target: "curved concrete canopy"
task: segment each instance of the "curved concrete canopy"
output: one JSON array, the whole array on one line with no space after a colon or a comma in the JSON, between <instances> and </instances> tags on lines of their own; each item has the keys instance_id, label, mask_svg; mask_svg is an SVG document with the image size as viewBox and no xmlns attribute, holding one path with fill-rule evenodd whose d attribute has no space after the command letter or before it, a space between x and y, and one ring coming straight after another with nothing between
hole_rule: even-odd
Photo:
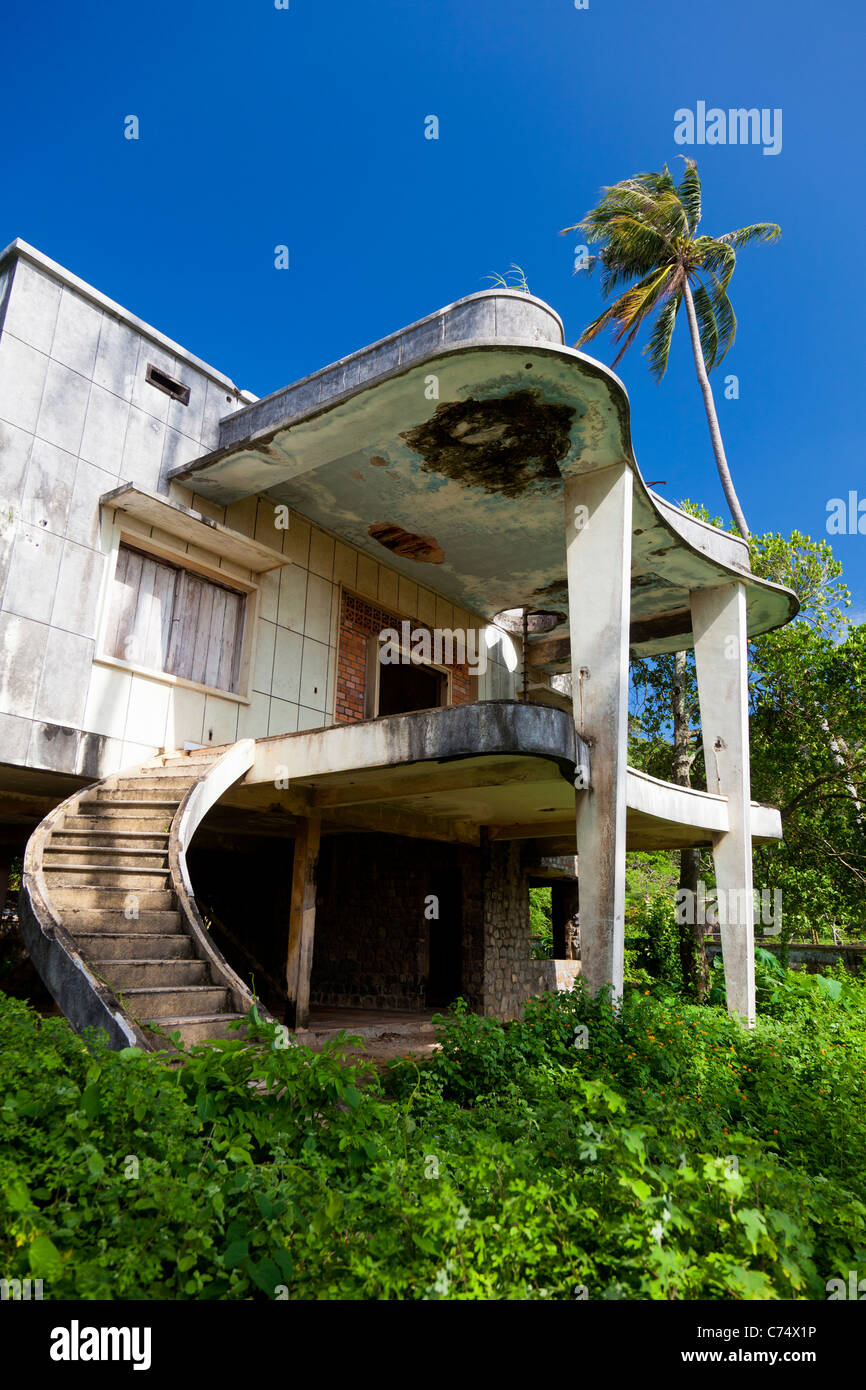
<instances>
[{"instance_id":1,"label":"curved concrete canopy","mask_svg":"<svg viewBox=\"0 0 866 1390\"><path fill-rule=\"evenodd\" d=\"M577 757L591 771L591 753L576 734L570 712L511 700L496 700L415 712L256 740L254 763L243 779L227 789L222 804L250 813L291 816L321 815L328 830L376 830L452 842L478 843L482 826L490 839L557 841L557 852L575 854L576 799L590 792L575 793L574 780ZM631 768L627 769L627 848L637 850L707 845L729 829L728 798L663 782ZM781 837L779 811L753 805L752 837L756 843Z\"/></svg>"},{"instance_id":2,"label":"curved concrete canopy","mask_svg":"<svg viewBox=\"0 0 866 1390\"><path fill-rule=\"evenodd\" d=\"M626 461L635 474L632 574L632 651L641 656L676 650L692 645L689 591L739 579L746 585L750 636L778 627L796 614L799 603L790 591L752 576L745 541L691 518L646 488L632 450L627 392L618 377L601 363L563 344L562 323L544 302L512 291L493 290L473 295L224 419L219 450L175 471L172 477L222 504L262 491L378 558L414 579L422 579L463 607L491 618L504 609L529 606L561 612L560 635L568 631L563 477ZM564 652L542 670L569 669Z\"/></svg>"}]
</instances>

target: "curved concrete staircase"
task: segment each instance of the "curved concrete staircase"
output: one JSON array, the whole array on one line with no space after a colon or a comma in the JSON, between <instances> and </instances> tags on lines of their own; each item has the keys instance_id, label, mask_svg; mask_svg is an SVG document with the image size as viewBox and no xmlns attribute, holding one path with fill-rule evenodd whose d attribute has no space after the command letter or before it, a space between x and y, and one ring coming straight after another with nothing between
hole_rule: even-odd
<instances>
[{"instance_id":1,"label":"curved concrete staircase","mask_svg":"<svg viewBox=\"0 0 866 1390\"><path fill-rule=\"evenodd\" d=\"M76 1029L92 1026L105 1030L113 1048L133 1045L149 1050L171 1048L170 1040L152 1031L178 1032L184 1045L237 1034L227 1026L245 1017L255 999L214 945L198 911L186 866L186 850L198 824L220 795L252 766L254 741L244 740L228 747L165 755L119 773L76 793L54 809L31 836L24 858L19 919L26 946L56 1002Z\"/></svg>"}]
</instances>

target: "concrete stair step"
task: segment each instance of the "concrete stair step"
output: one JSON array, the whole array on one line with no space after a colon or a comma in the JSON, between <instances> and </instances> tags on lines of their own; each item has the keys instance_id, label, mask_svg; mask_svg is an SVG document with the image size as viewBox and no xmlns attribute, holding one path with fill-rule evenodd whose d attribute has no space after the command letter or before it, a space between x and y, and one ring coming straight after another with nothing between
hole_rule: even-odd
<instances>
[{"instance_id":1,"label":"concrete stair step","mask_svg":"<svg viewBox=\"0 0 866 1390\"><path fill-rule=\"evenodd\" d=\"M127 995L130 990L155 989L174 991L182 988L203 986L210 988L212 983L207 962L196 959L168 958L164 959L101 957L91 961L96 973L115 990Z\"/></svg>"},{"instance_id":2,"label":"concrete stair step","mask_svg":"<svg viewBox=\"0 0 866 1390\"><path fill-rule=\"evenodd\" d=\"M161 847L168 842L168 831L156 831L148 829L117 830L113 825L109 827L103 818L87 818L96 820L97 824L91 827L69 827L65 824L52 832L48 842L49 846L58 846L71 842L86 844L138 847ZM75 819L86 819L81 816Z\"/></svg>"},{"instance_id":3,"label":"concrete stair step","mask_svg":"<svg viewBox=\"0 0 866 1390\"><path fill-rule=\"evenodd\" d=\"M164 806L177 806L185 794L185 790L174 789L170 786L164 790L160 787L153 789L136 783L130 788L99 788L96 792L83 794L79 799L79 810L84 806L91 807L103 804L114 805L122 805L128 803L144 807L148 806L155 809Z\"/></svg>"},{"instance_id":4,"label":"concrete stair step","mask_svg":"<svg viewBox=\"0 0 866 1390\"><path fill-rule=\"evenodd\" d=\"M151 985L143 988L133 987L123 989L123 1001L126 1008L134 1017L148 1022L173 1017L191 1018L228 1012L231 1006L230 992L225 986L203 985L173 986L160 987Z\"/></svg>"},{"instance_id":5,"label":"concrete stair step","mask_svg":"<svg viewBox=\"0 0 866 1390\"><path fill-rule=\"evenodd\" d=\"M79 941L87 934L133 935L145 938L154 934L163 935L172 934L173 938L182 941L188 940L182 928L180 912L145 908L140 910L137 917L126 917L121 907L76 907L63 908L63 921L72 936Z\"/></svg>"},{"instance_id":6,"label":"concrete stair step","mask_svg":"<svg viewBox=\"0 0 866 1390\"><path fill-rule=\"evenodd\" d=\"M67 844L48 844L43 853L43 868L58 868L73 864L89 864L100 867L142 867L167 868L168 854L167 844L162 848L125 847L121 848L96 844L71 843Z\"/></svg>"},{"instance_id":7,"label":"concrete stair step","mask_svg":"<svg viewBox=\"0 0 866 1390\"><path fill-rule=\"evenodd\" d=\"M166 1033L179 1032L185 1046L224 1038L239 1039L243 1037L243 1031L231 1029L229 1025L245 1020L245 1015L233 1013L219 1013L210 1015L180 1016L155 1020ZM171 1039L155 1037L154 1042L159 1050L172 1050Z\"/></svg>"},{"instance_id":8,"label":"concrete stair step","mask_svg":"<svg viewBox=\"0 0 866 1390\"><path fill-rule=\"evenodd\" d=\"M163 809L146 812L133 809L128 812L123 808L103 808L98 815L67 815L64 820L63 834L82 831L104 835L135 833L143 835L167 835L173 812Z\"/></svg>"},{"instance_id":9,"label":"concrete stair step","mask_svg":"<svg viewBox=\"0 0 866 1390\"><path fill-rule=\"evenodd\" d=\"M84 882L90 886L119 888L135 892L145 889L166 889L170 883L170 876L167 868L129 867L115 869L86 863L66 863L61 867L56 867L49 862L42 865L49 891L58 886L67 887Z\"/></svg>"},{"instance_id":10,"label":"concrete stair step","mask_svg":"<svg viewBox=\"0 0 866 1390\"><path fill-rule=\"evenodd\" d=\"M178 765L192 766L198 763L208 763L213 761L231 748L233 744L207 745L199 749L162 755L160 761L161 767L173 767ZM145 771L153 771L152 767L148 766L141 769Z\"/></svg>"},{"instance_id":11,"label":"concrete stair step","mask_svg":"<svg viewBox=\"0 0 866 1390\"><path fill-rule=\"evenodd\" d=\"M415 1022L395 1022L389 1020L374 1024L357 1024L349 1021L338 1024L318 1024L314 1019L307 1027L294 1030L297 1040L309 1044L314 1042L319 1043L336 1036L338 1032L344 1029L349 1035L360 1037L365 1040L376 1040L384 1036L413 1038L426 1040L435 1037L436 1027L429 1019L423 1018Z\"/></svg>"},{"instance_id":12,"label":"concrete stair step","mask_svg":"<svg viewBox=\"0 0 866 1390\"><path fill-rule=\"evenodd\" d=\"M159 767L147 767L134 774L136 779L148 779L158 784L164 781L169 784L176 781L182 781L190 784L204 776L211 768L215 759L177 762L171 762ZM122 776L118 776L117 781L125 780Z\"/></svg>"},{"instance_id":13,"label":"concrete stair step","mask_svg":"<svg viewBox=\"0 0 866 1390\"><path fill-rule=\"evenodd\" d=\"M107 931L75 932L76 943L91 960L98 961L182 961L194 959L192 942L184 933L168 934L146 931L135 933L124 933Z\"/></svg>"},{"instance_id":14,"label":"concrete stair step","mask_svg":"<svg viewBox=\"0 0 866 1390\"><path fill-rule=\"evenodd\" d=\"M141 816L171 820L177 808L179 801L160 799L149 799L145 798L136 800L123 799L115 801L95 797L85 798L79 798L77 814L92 817L115 817L134 818Z\"/></svg>"},{"instance_id":15,"label":"concrete stair step","mask_svg":"<svg viewBox=\"0 0 866 1390\"><path fill-rule=\"evenodd\" d=\"M140 914L150 910L162 911L175 909L174 893L170 890L140 887L133 891L126 887L94 886L79 880L69 885L52 883L47 885L52 903L59 909L63 909L64 920L68 909L111 909L113 913L122 917L129 900L133 900Z\"/></svg>"},{"instance_id":16,"label":"concrete stair step","mask_svg":"<svg viewBox=\"0 0 866 1390\"><path fill-rule=\"evenodd\" d=\"M192 784L199 780L198 775L181 777L153 776L149 773L146 777L122 778L105 787L106 792L113 794L128 791L137 791L139 795L152 793L159 797L169 797L177 794L181 799Z\"/></svg>"}]
</instances>

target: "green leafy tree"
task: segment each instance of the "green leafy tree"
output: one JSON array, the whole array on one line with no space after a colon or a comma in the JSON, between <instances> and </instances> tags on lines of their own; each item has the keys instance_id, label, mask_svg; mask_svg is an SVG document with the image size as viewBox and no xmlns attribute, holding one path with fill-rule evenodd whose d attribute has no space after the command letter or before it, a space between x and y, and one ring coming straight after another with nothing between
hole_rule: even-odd
<instances>
[{"instance_id":1,"label":"green leafy tree","mask_svg":"<svg viewBox=\"0 0 866 1390\"><path fill-rule=\"evenodd\" d=\"M585 344L607 329L613 330L615 342L621 346L613 365L617 365L645 323L656 316L646 349L653 375L660 380L666 372L675 322L681 306L685 305L697 375L703 399L718 472L732 516L741 535L747 539L750 533L730 475L708 373L721 363L734 341L737 323L728 293L738 250L753 242L772 241L781 234L778 224L761 222L715 237L698 234L702 207L701 182L695 161L688 159L682 179L677 185L666 165L661 172L642 173L605 188L600 202L564 233L581 232L590 245L600 244L599 254L588 257L586 268L591 271L598 262L602 270L602 292L606 299L623 286L629 285L583 332L577 346Z\"/></svg>"},{"instance_id":2,"label":"green leafy tree","mask_svg":"<svg viewBox=\"0 0 866 1390\"><path fill-rule=\"evenodd\" d=\"M752 797L781 807L784 841L755 848L755 883L761 887L782 889L785 926L828 930L834 924L863 927L866 886L866 626L850 625L845 614L851 601L830 544L795 531L787 538L773 532L751 538L751 567L756 574L794 589L802 605L796 621L750 642L750 728ZM632 663L633 704L630 758L655 776L671 776L677 741L673 716L678 680L684 683L691 771L697 783L703 780L693 653L687 653L683 664L673 655ZM684 509L718 526L705 509L685 501Z\"/></svg>"},{"instance_id":3,"label":"green leafy tree","mask_svg":"<svg viewBox=\"0 0 866 1390\"><path fill-rule=\"evenodd\" d=\"M759 847L756 856L762 881L782 888L787 915L826 929L838 922L863 927L866 883L866 625L851 625L845 616L850 600L830 544L795 532L787 540L774 533L753 540L751 562L755 572L795 589L802 603L797 621L752 642L750 695L753 796L780 805L785 839L781 847Z\"/></svg>"},{"instance_id":4,"label":"green leafy tree","mask_svg":"<svg viewBox=\"0 0 866 1390\"><path fill-rule=\"evenodd\" d=\"M703 760L698 717L698 693L693 653L678 652L650 659L638 659L632 663L631 680L634 703L632 718L632 763L651 774L687 787L693 785L693 771L699 784L703 779ZM704 945L705 923L697 919L679 925L680 970L683 982L698 999L705 999L709 990L709 973ZM689 890L695 902L702 861L700 849L684 848L679 853L679 889Z\"/></svg>"}]
</instances>

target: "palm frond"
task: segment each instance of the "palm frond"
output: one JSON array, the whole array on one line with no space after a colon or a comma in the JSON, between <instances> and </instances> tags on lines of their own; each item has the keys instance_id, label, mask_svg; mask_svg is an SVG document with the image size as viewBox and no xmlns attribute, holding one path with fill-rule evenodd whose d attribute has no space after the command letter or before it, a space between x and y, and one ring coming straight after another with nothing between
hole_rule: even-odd
<instances>
[{"instance_id":1,"label":"palm frond","mask_svg":"<svg viewBox=\"0 0 866 1390\"><path fill-rule=\"evenodd\" d=\"M576 345L580 347L606 329L619 325L613 341L618 342L634 325L638 329L646 314L665 291L665 279L669 273L666 267L652 272L644 277L605 309L583 332Z\"/></svg>"},{"instance_id":2,"label":"palm frond","mask_svg":"<svg viewBox=\"0 0 866 1390\"><path fill-rule=\"evenodd\" d=\"M721 364L734 342L737 326L737 320L724 283L711 273L709 291L718 333L718 351L715 361L716 367Z\"/></svg>"},{"instance_id":3,"label":"palm frond","mask_svg":"<svg viewBox=\"0 0 866 1390\"><path fill-rule=\"evenodd\" d=\"M614 335L614 342L622 345L612 365L616 366L634 341L644 322L663 298L671 281L671 269L665 265L659 270L644 277L642 281L623 294L617 302L619 329Z\"/></svg>"},{"instance_id":4,"label":"palm frond","mask_svg":"<svg viewBox=\"0 0 866 1390\"><path fill-rule=\"evenodd\" d=\"M596 265L602 258L600 255L593 254L587 255L586 262L580 267L576 266L572 273L576 275L582 271L592 275Z\"/></svg>"},{"instance_id":5,"label":"palm frond","mask_svg":"<svg viewBox=\"0 0 866 1390\"><path fill-rule=\"evenodd\" d=\"M613 305L609 306L583 330L575 346L580 347L587 343L618 321L617 301Z\"/></svg>"},{"instance_id":6,"label":"palm frond","mask_svg":"<svg viewBox=\"0 0 866 1390\"><path fill-rule=\"evenodd\" d=\"M719 331L711 297L706 287L698 282L693 291L693 298L703 356L707 372L713 369L718 351Z\"/></svg>"},{"instance_id":7,"label":"palm frond","mask_svg":"<svg viewBox=\"0 0 866 1390\"><path fill-rule=\"evenodd\" d=\"M649 340L644 351L648 358L651 372L656 380L661 380L667 369L669 354L676 318L682 302L682 291L675 291L669 295L658 315Z\"/></svg>"},{"instance_id":8,"label":"palm frond","mask_svg":"<svg viewBox=\"0 0 866 1390\"><path fill-rule=\"evenodd\" d=\"M732 246L719 238L699 237L692 244L692 263L713 274L718 274L725 288L729 284L736 265L736 252Z\"/></svg>"},{"instance_id":9,"label":"palm frond","mask_svg":"<svg viewBox=\"0 0 866 1390\"><path fill-rule=\"evenodd\" d=\"M568 231L580 231L591 241L607 239L611 223L622 217L631 217L651 227L672 246L676 237L686 235L688 228L685 212L674 190L663 189L652 194L632 179L605 190L601 201Z\"/></svg>"},{"instance_id":10,"label":"palm frond","mask_svg":"<svg viewBox=\"0 0 866 1390\"><path fill-rule=\"evenodd\" d=\"M690 236L694 235L701 218L702 203L701 182L696 163L693 159L684 157L686 166L682 179L676 190L677 195L685 210Z\"/></svg>"},{"instance_id":11,"label":"palm frond","mask_svg":"<svg viewBox=\"0 0 866 1390\"><path fill-rule=\"evenodd\" d=\"M731 246L735 251L755 241L771 242L779 238L782 230L778 224L770 223L757 223L739 229L733 232L723 234L716 239Z\"/></svg>"}]
</instances>

